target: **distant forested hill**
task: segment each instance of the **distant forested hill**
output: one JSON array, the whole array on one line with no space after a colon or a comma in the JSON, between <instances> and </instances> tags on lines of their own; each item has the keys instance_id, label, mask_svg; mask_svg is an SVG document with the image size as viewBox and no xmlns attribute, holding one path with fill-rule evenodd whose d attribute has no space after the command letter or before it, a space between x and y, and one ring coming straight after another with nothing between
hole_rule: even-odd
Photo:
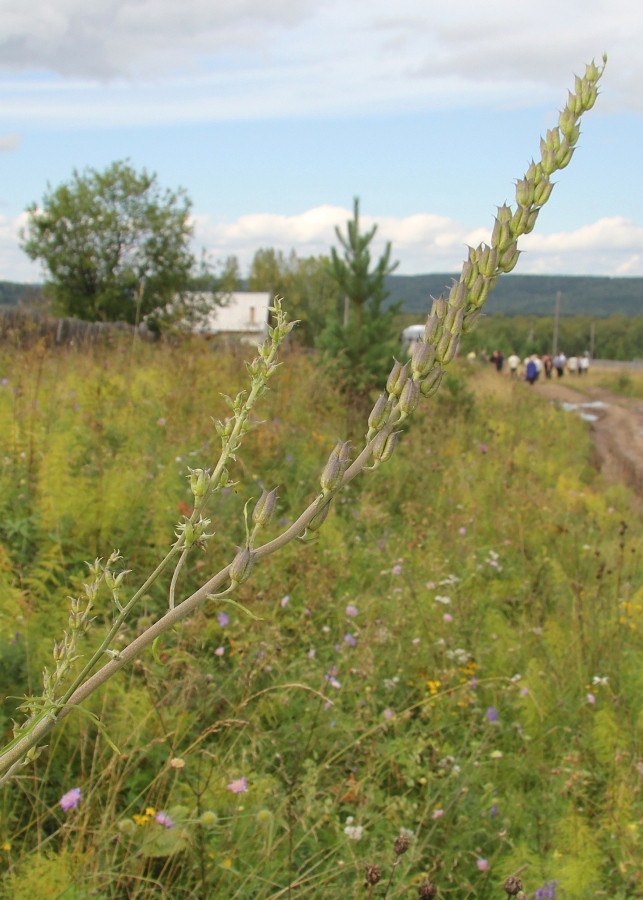
<instances>
[{"instance_id":1,"label":"distant forested hill","mask_svg":"<svg viewBox=\"0 0 643 900\"><path fill-rule=\"evenodd\" d=\"M15 306L21 303L28 306L32 304L38 304L42 299L41 286L39 285L0 281L0 305L11 306Z\"/></svg>"},{"instance_id":2,"label":"distant forested hill","mask_svg":"<svg viewBox=\"0 0 643 900\"><path fill-rule=\"evenodd\" d=\"M628 316L643 315L643 278L613 278L607 277L524 275L511 274L500 278L485 307L487 314L501 312L507 315L553 315L556 292L561 291L561 314L566 316L579 314L602 318L618 313ZM436 297L451 285L451 279L458 276L454 273L437 273L417 276L390 275L386 282L391 295L389 301L403 300L405 312L427 313L430 305L430 295Z\"/></svg>"}]
</instances>

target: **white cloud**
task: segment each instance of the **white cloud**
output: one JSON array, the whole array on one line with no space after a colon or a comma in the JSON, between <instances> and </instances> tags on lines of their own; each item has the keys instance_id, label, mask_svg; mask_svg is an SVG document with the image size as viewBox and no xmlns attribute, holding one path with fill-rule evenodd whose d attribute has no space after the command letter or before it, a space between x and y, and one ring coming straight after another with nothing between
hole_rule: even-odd
<instances>
[{"instance_id":1,"label":"white cloud","mask_svg":"<svg viewBox=\"0 0 643 900\"><path fill-rule=\"evenodd\" d=\"M604 218L573 231L544 235L536 232L522 239L521 247L524 251L516 271L524 273L547 274L643 275L643 228L623 217ZM337 244L334 227L342 227L352 213L343 207L319 206L299 215L249 214L230 222L197 215L195 219L197 244L205 246L216 259L235 253L246 268L257 248L271 246L288 253L293 247L300 256L327 253L331 244ZM416 274L434 271L456 271L466 256L466 247L490 238L489 228L467 229L455 220L429 213L419 213L405 217L362 217L363 228L378 224L375 252L381 252L385 241L393 242L393 258L400 260L399 273Z\"/></svg>"},{"instance_id":2,"label":"white cloud","mask_svg":"<svg viewBox=\"0 0 643 900\"><path fill-rule=\"evenodd\" d=\"M561 231L546 235L536 232L523 238L520 245L524 252L515 271L519 274L577 274L643 276L643 227L622 216L601 219L572 231ZM331 245L337 245L335 225L343 229L352 212L346 208L328 205L312 208L298 215L287 216L266 213L248 214L231 221L215 220L206 215L195 215L195 249L205 247L214 260L231 254L238 255L244 271L259 247L274 247L288 253L293 249L301 256L328 253ZM393 258L400 261L399 274L418 274L435 271L457 271L466 255L466 247L489 239L490 233L486 227L468 229L455 220L429 213L419 213L405 217L382 217L362 216L362 228L379 225L372 255L380 254L387 240L393 243ZM18 232L26 224L26 212L17 217L0 216L0 280L36 282L42 280L41 268L29 260L19 247Z\"/></svg>"},{"instance_id":3,"label":"white cloud","mask_svg":"<svg viewBox=\"0 0 643 900\"><path fill-rule=\"evenodd\" d=\"M506 0L454 0L446 5L422 0L397 0L394 15L387 0L58 0L1 0L0 64L7 72L46 73L42 78L7 77L0 85L0 114L13 117L101 122L181 121L241 117L328 114L479 105L519 105L560 102L561 86L568 83L570 72L605 50L611 54L602 109L621 107L643 111L643 5L637 0L567 0L525 0L509 5Z\"/></svg>"},{"instance_id":4,"label":"white cloud","mask_svg":"<svg viewBox=\"0 0 643 900\"><path fill-rule=\"evenodd\" d=\"M0 134L0 152L13 152L18 148L21 139L19 134Z\"/></svg>"}]
</instances>

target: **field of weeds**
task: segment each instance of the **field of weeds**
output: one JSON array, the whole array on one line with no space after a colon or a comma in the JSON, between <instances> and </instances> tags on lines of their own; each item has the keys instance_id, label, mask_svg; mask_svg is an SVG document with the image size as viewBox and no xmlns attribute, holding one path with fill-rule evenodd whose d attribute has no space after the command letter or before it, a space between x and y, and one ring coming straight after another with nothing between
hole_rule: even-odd
<instances>
[{"instance_id":1,"label":"field of weeds","mask_svg":"<svg viewBox=\"0 0 643 900\"><path fill-rule=\"evenodd\" d=\"M65 720L41 757L0 793L1 896L14 899L226 898L245 900L384 896L408 898L427 875L452 900L502 898L504 878L519 871L529 898L643 897L643 573L640 546L642 524L626 488L606 485L591 466L587 425L487 368L463 367L447 377L438 397L421 405L391 462L357 480L335 503L316 543L291 545L261 563L235 596L258 620L229 605L206 605L85 705L102 720L118 755L81 711ZM80 352L0 351L0 724L7 740L17 697L36 689L67 621L70 594L81 592L87 561L119 549L130 572L122 593L127 600L169 546L179 517L189 509L188 468L211 464L219 443L211 418L225 414L219 391L234 395L247 381L242 354L211 351L197 343L180 347L142 346ZM319 471L338 437L354 426L342 398L309 356L290 353L257 412L264 424L249 436L230 475L238 482L212 508L214 539L191 557L177 588L184 597L232 558L242 539L245 500L279 484L278 530L317 494ZM143 600L138 621L119 635L123 645L167 608L167 581L162 579ZM366 864L379 864L384 878L369 893L363 881ZM403 833L411 845L393 872L393 841ZM90 644L112 617L105 596Z\"/></svg>"}]
</instances>

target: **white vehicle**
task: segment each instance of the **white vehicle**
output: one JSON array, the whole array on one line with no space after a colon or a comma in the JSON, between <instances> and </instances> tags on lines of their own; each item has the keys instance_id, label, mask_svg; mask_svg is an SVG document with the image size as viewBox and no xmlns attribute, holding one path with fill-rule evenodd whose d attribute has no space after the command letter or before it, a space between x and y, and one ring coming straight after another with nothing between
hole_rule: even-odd
<instances>
[{"instance_id":1,"label":"white vehicle","mask_svg":"<svg viewBox=\"0 0 643 900\"><path fill-rule=\"evenodd\" d=\"M425 327L424 324L410 325L402 331L401 340L402 349L408 351L409 355L411 354L414 344L420 340L423 336Z\"/></svg>"}]
</instances>

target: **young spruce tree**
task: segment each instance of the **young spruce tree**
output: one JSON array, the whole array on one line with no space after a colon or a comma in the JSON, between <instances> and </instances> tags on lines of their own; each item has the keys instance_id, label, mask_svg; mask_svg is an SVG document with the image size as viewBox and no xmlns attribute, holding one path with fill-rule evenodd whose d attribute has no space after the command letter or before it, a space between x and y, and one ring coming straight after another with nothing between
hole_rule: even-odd
<instances>
[{"instance_id":1,"label":"young spruce tree","mask_svg":"<svg viewBox=\"0 0 643 900\"><path fill-rule=\"evenodd\" d=\"M341 379L343 389L354 399L365 401L373 389L383 387L390 368L391 359L397 348L394 320L399 310L399 303L383 309L383 304L388 295L385 286L385 277L394 271L398 263L390 263L391 243L387 243L383 254L372 269L370 245L377 231L377 225L360 234L359 201L355 198L353 219L348 221L345 235L336 227L336 233L343 250L343 257L335 248L331 249L331 277L336 283L343 301L341 306L329 320L317 343L318 348L324 352L329 364Z\"/></svg>"}]
</instances>

